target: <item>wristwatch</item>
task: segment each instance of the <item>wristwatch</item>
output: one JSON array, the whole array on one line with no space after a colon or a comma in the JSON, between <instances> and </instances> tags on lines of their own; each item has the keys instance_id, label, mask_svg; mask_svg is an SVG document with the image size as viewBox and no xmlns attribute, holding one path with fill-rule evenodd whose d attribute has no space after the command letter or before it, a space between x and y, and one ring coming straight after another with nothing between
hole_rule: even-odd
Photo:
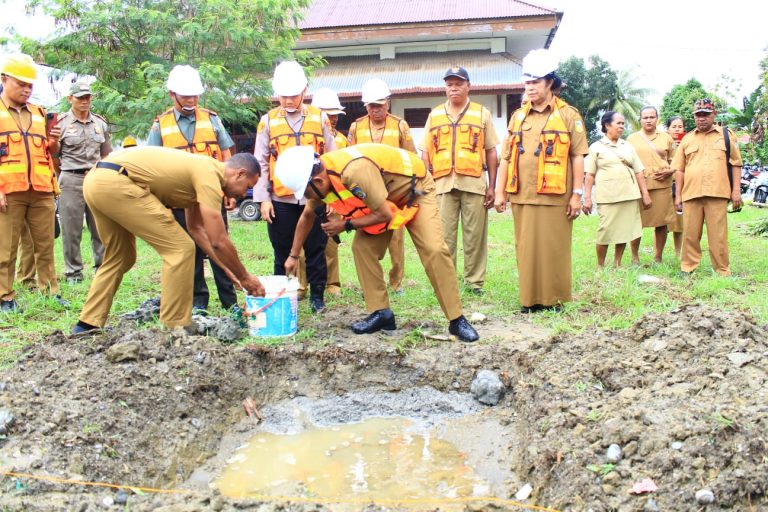
<instances>
[{"instance_id":1,"label":"wristwatch","mask_svg":"<svg viewBox=\"0 0 768 512\"><path fill-rule=\"evenodd\" d=\"M579 189L573 189L571 193L579 196L583 196L584 190L583 192L583 188L577 188Z\"/></svg>"},{"instance_id":2,"label":"wristwatch","mask_svg":"<svg viewBox=\"0 0 768 512\"><path fill-rule=\"evenodd\" d=\"M346 232L351 232L349 231L355 230L355 228L352 224L351 220L349 219L347 219L344 224L344 228Z\"/></svg>"}]
</instances>

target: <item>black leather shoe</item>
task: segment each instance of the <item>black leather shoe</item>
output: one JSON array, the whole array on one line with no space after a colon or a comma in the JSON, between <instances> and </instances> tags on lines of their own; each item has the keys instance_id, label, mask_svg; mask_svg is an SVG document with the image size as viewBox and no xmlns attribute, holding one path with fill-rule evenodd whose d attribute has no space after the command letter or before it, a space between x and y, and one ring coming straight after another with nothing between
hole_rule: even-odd
<instances>
[{"instance_id":1,"label":"black leather shoe","mask_svg":"<svg viewBox=\"0 0 768 512\"><path fill-rule=\"evenodd\" d=\"M99 331L100 329L99 327L84 323L85 322L78 321L78 323L74 325L71 331L71 334L76 335L81 335L87 333Z\"/></svg>"},{"instance_id":2,"label":"black leather shoe","mask_svg":"<svg viewBox=\"0 0 768 512\"><path fill-rule=\"evenodd\" d=\"M321 313L326 307L324 300L322 296L310 296L309 303L310 301L310 308L313 313Z\"/></svg>"},{"instance_id":3,"label":"black leather shoe","mask_svg":"<svg viewBox=\"0 0 768 512\"><path fill-rule=\"evenodd\" d=\"M13 299L11 300L6 300L0 301L0 312L7 313L20 313L21 311L20 307L19 307L17 302Z\"/></svg>"},{"instance_id":4,"label":"black leather shoe","mask_svg":"<svg viewBox=\"0 0 768 512\"><path fill-rule=\"evenodd\" d=\"M355 334L360 334L373 333L383 329L384 330L396 330L396 324L393 312L388 308L373 312L365 318L352 323L351 328Z\"/></svg>"},{"instance_id":5,"label":"black leather shoe","mask_svg":"<svg viewBox=\"0 0 768 512\"><path fill-rule=\"evenodd\" d=\"M522 306L520 310L521 313L525 314L534 313L540 311L544 308L541 304L536 304L532 306Z\"/></svg>"},{"instance_id":6,"label":"black leather shoe","mask_svg":"<svg viewBox=\"0 0 768 512\"><path fill-rule=\"evenodd\" d=\"M68 308L71 305L70 302L64 299L59 295L54 295L53 297L54 301L64 308Z\"/></svg>"},{"instance_id":7,"label":"black leather shoe","mask_svg":"<svg viewBox=\"0 0 768 512\"><path fill-rule=\"evenodd\" d=\"M479 335L477 332L466 319L463 315L451 321L450 320L449 329L450 334L457 336L460 341L467 342L473 342L479 340Z\"/></svg>"}]
</instances>

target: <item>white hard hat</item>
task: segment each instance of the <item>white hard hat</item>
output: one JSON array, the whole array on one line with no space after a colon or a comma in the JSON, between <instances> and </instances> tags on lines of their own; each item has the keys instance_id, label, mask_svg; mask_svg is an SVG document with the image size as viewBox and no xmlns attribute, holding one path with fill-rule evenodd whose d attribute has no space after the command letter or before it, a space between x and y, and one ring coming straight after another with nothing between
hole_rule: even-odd
<instances>
[{"instance_id":1,"label":"white hard hat","mask_svg":"<svg viewBox=\"0 0 768 512\"><path fill-rule=\"evenodd\" d=\"M550 51L545 49L538 49L530 51L523 60L522 65L523 80L533 80L541 78L557 70L558 66L558 61L554 54Z\"/></svg>"},{"instance_id":2,"label":"white hard hat","mask_svg":"<svg viewBox=\"0 0 768 512\"><path fill-rule=\"evenodd\" d=\"M285 187L294 192L296 199L300 200L304 197L304 193L310 179L313 167L316 162L314 148L310 146L294 146L287 149L280 154L275 165L275 176Z\"/></svg>"},{"instance_id":3,"label":"white hard hat","mask_svg":"<svg viewBox=\"0 0 768 512\"><path fill-rule=\"evenodd\" d=\"M341 105L337 95L331 88L321 88L313 93L312 105L324 111L329 114L343 114L344 107Z\"/></svg>"},{"instance_id":4,"label":"white hard hat","mask_svg":"<svg viewBox=\"0 0 768 512\"><path fill-rule=\"evenodd\" d=\"M302 93L307 86L308 82L304 70L301 65L294 61L284 61L277 66L274 73L272 81L273 91L277 96L296 96Z\"/></svg>"},{"instance_id":5,"label":"white hard hat","mask_svg":"<svg viewBox=\"0 0 768 512\"><path fill-rule=\"evenodd\" d=\"M365 82L362 87L362 101L364 104L377 103L384 104L391 94L390 90L387 85L382 79L374 78Z\"/></svg>"},{"instance_id":6,"label":"white hard hat","mask_svg":"<svg viewBox=\"0 0 768 512\"><path fill-rule=\"evenodd\" d=\"M168 90L177 94L184 96L199 96L205 91L198 71L194 68L188 65L177 65L170 71L167 82L167 86Z\"/></svg>"}]
</instances>

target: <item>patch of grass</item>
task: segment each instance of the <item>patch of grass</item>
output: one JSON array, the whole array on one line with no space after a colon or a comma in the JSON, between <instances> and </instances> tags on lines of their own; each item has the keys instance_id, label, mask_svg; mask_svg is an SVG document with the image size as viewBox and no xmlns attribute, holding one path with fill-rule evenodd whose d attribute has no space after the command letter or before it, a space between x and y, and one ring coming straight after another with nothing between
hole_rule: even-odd
<instances>
[{"instance_id":1,"label":"patch of grass","mask_svg":"<svg viewBox=\"0 0 768 512\"><path fill-rule=\"evenodd\" d=\"M590 422L598 422L602 420L606 414L602 411L597 409L592 409L585 417L586 420Z\"/></svg>"},{"instance_id":2,"label":"patch of grass","mask_svg":"<svg viewBox=\"0 0 768 512\"><path fill-rule=\"evenodd\" d=\"M719 412L716 412L709 417L715 424L712 430L713 433L726 430L726 429L733 428L735 423L733 419L728 418Z\"/></svg>"},{"instance_id":3,"label":"patch of grass","mask_svg":"<svg viewBox=\"0 0 768 512\"><path fill-rule=\"evenodd\" d=\"M701 266L690 279L678 278L679 267L670 234L661 265L653 264L652 229L644 230L641 246L641 267L629 267L629 250L625 255L625 267L596 271L595 240L598 222L597 216L581 217L574 223L572 256L573 264L573 301L565 305L562 313L544 312L526 316L528 320L558 333L578 333L591 328L622 329L630 326L646 314L664 313L684 303L699 302L727 309L738 309L749 313L759 322L768 322L768 302L764 297L768 281L768 262L763 256L768 248L768 239L749 235L746 227L768 219L768 209L747 207L741 213L728 216L731 267L734 277L724 278L713 274L709 261L706 238L702 241L703 255ZM72 304L66 309L40 293L17 287L17 300L24 311L20 314L0 315L0 368L14 363L23 347L56 330L68 332L77 320L93 274L87 229L82 244L86 280L76 284L60 283L60 294ZM514 226L511 214L490 214L488 266L483 296L461 293L465 314L480 310L492 319L519 319L518 274L515 261ZM391 294L391 306L401 326L409 322L422 324L430 322L448 327L410 238L406 236L406 270L403 295ZM159 295L161 259L151 248L139 240L137 263L124 278L113 303L110 316L111 323L121 314L134 310L144 300ZM255 275L271 275L273 257L264 222L234 222L230 224L232 238L246 267ZM350 235L342 234L343 242L339 249L342 296L326 298L331 309L340 304L358 306L363 316L364 305L353 262ZM250 339L245 342L272 345L339 336L342 340L348 332L329 335L311 328L301 330L295 337ZM302 301L299 310L299 326L315 325L306 300ZM209 309L212 315L224 315L216 296L215 286L211 278L208 283L211 294ZM424 341L417 331L397 343L408 351ZM461 289L463 269L462 239L459 232L458 277ZM637 279L644 273L664 280L659 284L640 284ZM57 273L62 274L61 241L56 240ZM385 277L390 267L388 256L382 261Z\"/></svg>"},{"instance_id":4,"label":"patch of grass","mask_svg":"<svg viewBox=\"0 0 768 512\"><path fill-rule=\"evenodd\" d=\"M594 464L586 466L586 469L595 473L602 477L607 475L615 469L616 465L609 463L605 463L601 465L594 465Z\"/></svg>"}]
</instances>

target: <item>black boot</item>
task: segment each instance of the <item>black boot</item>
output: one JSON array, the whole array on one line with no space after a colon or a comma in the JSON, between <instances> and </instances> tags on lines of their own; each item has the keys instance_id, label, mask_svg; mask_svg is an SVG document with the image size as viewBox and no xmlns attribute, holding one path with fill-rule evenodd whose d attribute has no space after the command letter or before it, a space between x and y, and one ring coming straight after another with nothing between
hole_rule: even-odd
<instances>
[{"instance_id":1,"label":"black boot","mask_svg":"<svg viewBox=\"0 0 768 512\"><path fill-rule=\"evenodd\" d=\"M449 329L450 334L457 336L460 341L467 342L473 342L479 340L479 335L477 332L466 319L463 315L451 321L450 320Z\"/></svg>"},{"instance_id":2,"label":"black boot","mask_svg":"<svg viewBox=\"0 0 768 512\"><path fill-rule=\"evenodd\" d=\"M352 323L351 328L355 334L360 334L373 333L383 329L384 330L396 330L396 325L395 318L393 313L390 308L385 308L372 313L365 318Z\"/></svg>"},{"instance_id":3,"label":"black boot","mask_svg":"<svg viewBox=\"0 0 768 512\"><path fill-rule=\"evenodd\" d=\"M310 285L310 307L313 313L321 313L326 307L324 300L324 286Z\"/></svg>"}]
</instances>

